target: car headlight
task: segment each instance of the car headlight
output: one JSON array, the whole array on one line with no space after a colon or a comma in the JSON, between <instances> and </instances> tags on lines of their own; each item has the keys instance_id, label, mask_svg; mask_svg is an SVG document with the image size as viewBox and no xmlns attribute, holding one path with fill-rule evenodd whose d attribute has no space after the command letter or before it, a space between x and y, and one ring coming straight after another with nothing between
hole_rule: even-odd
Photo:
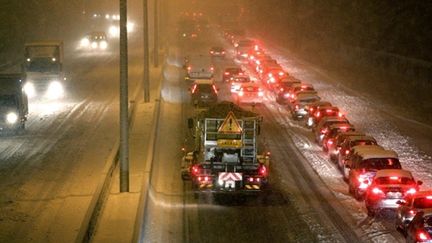
<instances>
[{"instance_id":1,"label":"car headlight","mask_svg":"<svg viewBox=\"0 0 432 243\"><path fill-rule=\"evenodd\" d=\"M92 48L95 49L98 47L98 43L96 42L92 42L91 45Z\"/></svg>"},{"instance_id":2,"label":"car headlight","mask_svg":"<svg viewBox=\"0 0 432 243\"><path fill-rule=\"evenodd\" d=\"M49 86L47 92L47 97L50 99L57 99L63 97L64 91L62 84L58 81L52 81Z\"/></svg>"},{"instance_id":3,"label":"car headlight","mask_svg":"<svg viewBox=\"0 0 432 243\"><path fill-rule=\"evenodd\" d=\"M109 29L109 35L112 37L118 37L119 35L119 28L115 26L111 26Z\"/></svg>"},{"instance_id":4,"label":"car headlight","mask_svg":"<svg viewBox=\"0 0 432 243\"><path fill-rule=\"evenodd\" d=\"M134 23L128 22L127 25L127 32L130 33L134 31L135 25Z\"/></svg>"},{"instance_id":5,"label":"car headlight","mask_svg":"<svg viewBox=\"0 0 432 243\"><path fill-rule=\"evenodd\" d=\"M10 124L14 124L16 123L18 119L18 115L16 113L12 112L11 112L9 113L8 113L6 117L6 121Z\"/></svg>"},{"instance_id":6,"label":"car headlight","mask_svg":"<svg viewBox=\"0 0 432 243\"><path fill-rule=\"evenodd\" d=\"M106 41L101 41L100 44L100 48L104 50L106 49L108 44L107 43Z\"/></svg>"},{"instance_id":7,"label":"car headlight","mask_svg":"<svg viewBox=\"0 0 432 243\"><path fill-rule=\"evenodd\" d=\"M26 59L28 63L29 62L32 60L29 58Z\"/></svg>"},{"instance_id":8,"label":"car headlight","mask_svg":"<svg viewBox=\"0 0 432 243\"><path fill-rule=\"evenodd\" d=\"M35 96L36 94L35 88L33 83L29 82L27 82L24 86L24 88L23 86L24 91L29 98L31 98Z\"/></svg>"},{"instance_id":9,"label":"car headlight","mask_svg":"<svg viewBox=\"0 0 432 243\"><path fill-rule=\"evenodd\" d=\"M88 38L83 38L80 43L80 44L82 47L86 47L89 46L90 42Z\"/></svg>"}]
</instances>

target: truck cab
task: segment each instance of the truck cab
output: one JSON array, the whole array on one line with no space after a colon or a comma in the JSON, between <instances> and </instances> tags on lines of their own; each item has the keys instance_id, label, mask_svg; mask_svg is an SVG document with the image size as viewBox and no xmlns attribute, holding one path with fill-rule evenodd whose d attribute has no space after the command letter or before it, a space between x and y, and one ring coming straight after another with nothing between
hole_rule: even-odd
<instances>
[{"instance_id":1,"label":"truck cab","mask_svg":"<svg viewBox=\"0 0 432 243\"><path fill-rule=\"evenodd\" d=\"M25 48L24 52L25 58L24 68L27 78L26 91L30 98L36 97L41 98L57 99L63 97L63 86L62 81L64 80L63 65L63 41L39 41L25 44Z\"/></svg>"},{"instance_id":2,"label":"truck cab","mask_svg":"<svg viewBox=\"0 0 432 243\"><path fill-rule=\"evenodd\" d=\"M262 118L258 114L244 110L230 102L221 102L202 112L197 116L188 120L189 129L193 130L195 141L195 148L193 152L188 153L189 157L194 161L190 166L187 174L182 170L182 175L183 179L187 178L191 180L193 189L195 194L208 192L216 194L229 194L258 195L265 189L268 182L269 156L263 156L259 155L257 147L257 139L260 129L260 125Z\"/></svg>"},{"instance_id":3,"label":"truck cab","mask_svg":"<svg viewBox=\"0 0 432 243\"><path fill-rule=\"evenodd\" d=\"M28 111L28 100L23 88L23 82L25 81L25 77L21 74L0 74L0 133L17 132L25 128L25 123L27 119Z\"/></svg>"}]
</instances>

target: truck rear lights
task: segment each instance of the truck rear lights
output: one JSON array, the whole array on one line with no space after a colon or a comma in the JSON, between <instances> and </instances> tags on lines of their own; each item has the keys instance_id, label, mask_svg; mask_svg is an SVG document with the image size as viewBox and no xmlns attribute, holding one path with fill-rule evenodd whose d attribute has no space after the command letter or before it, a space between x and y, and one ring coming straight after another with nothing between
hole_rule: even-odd
<instances>
[{"instance_id":1,"label":"truck rear lights","mask_svg":"<svg viewBox=\"0 0 432 243\"><path fill-rule=\"evenodd\" d=\"M248 180L249 183L254 183L254 182L258 183L261 182L261 178L259 177L249 177Z\"/></svg>"},{"instance_id":2,"label":"truck rear lights","mask_svg":"<svg viewBox=\"0 0 432 243\"><path fill-rule=\"evenodd\" d=\"M265 165L260 165L260 167L258 169L258 173L262 176L266 177L268 175L268 171Z\"/></svg>"},{"instance_id":3,"label":"truck rear lights","mask_svg":"<svg viewBox=\"0 0 432 243\"><path fill-rule=\"evenodd\" d=\"M193 175L197 175L199 173L200 169L199 165L197 164L195 165L193 165L191 169L192 176Z\"/></svg>"},{"instance_id":4,"label":"truck rear lights","mask_svg":"<svg viewBox=\"0 0 432 243\"><path fill-rule=\"evenodd\" d=\"M211 181L211 177L207 176L199 176L198 179L198 181L203 182L210 182Z\"/></svg>"}]
</instances>

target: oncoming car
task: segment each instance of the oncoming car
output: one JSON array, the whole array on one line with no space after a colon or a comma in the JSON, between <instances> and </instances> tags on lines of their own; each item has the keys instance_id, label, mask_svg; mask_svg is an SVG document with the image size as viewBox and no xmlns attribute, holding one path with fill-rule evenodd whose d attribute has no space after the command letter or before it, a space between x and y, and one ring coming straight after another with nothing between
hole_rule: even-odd
<instances>
[{"instance_id":1,"label":"oncoming car","mask_svg":"<svg viewBox=\"0 0 432 243\"><path fill-rule=\"evenodd\" d=\"M80 47L84 49L97 50L106 50L108 47L107 37L104 31L98 31L96 32L91 32L86 35L80 42Z\"/></svg>"},{"instance_id":2,"label":"oncoming car","mask_svg":"<svg viewBox=\"0 0 432 243\"><path fill-rule=\"evenodd\" d=\"M396 210L399 206L398 202L406 197L416 194L423 181L415 181L410 171L399 169L384 169L376 172L376 174L366 192L365 199L365 205L369 216L373 216L383 210L388 209Z\"/></svg>"}]
</instances>

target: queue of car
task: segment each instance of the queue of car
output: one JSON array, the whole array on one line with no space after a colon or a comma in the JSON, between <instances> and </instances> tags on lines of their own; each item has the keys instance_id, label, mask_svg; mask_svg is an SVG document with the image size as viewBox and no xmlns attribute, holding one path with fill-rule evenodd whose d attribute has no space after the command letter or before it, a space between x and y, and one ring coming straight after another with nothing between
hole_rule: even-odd
<instances>
[{"instance_id":1,"label":"queue of car","mask_svg":"<svg viewBox=\"0 0 432 243\"><path fill-rule=\"evenodd\" d=\"M250 50L239 53L242 59L249 58L248 62L240 62L248 65L248 70L252 70L261 81L262 85L275 94L276 102L286 107L291 113L293 119L298 120L303 119L306 127L312 129L317 144L322 147L323 151L328 154L331 161L339 168L344 179L348 185L348 191L355 198L360 201L364 200L365 207L369 216L374 217L385 211L396 212L396 228L402 232L409 242L432 242L432 191L419 191L423 181L416 180L410 171L404 170L395 151L380 146L374 137L357 130L354 125L350 122L337 106L321 99L313 86L295 78L285 71L277 61L265 53L264 49L260 46L259 50L255 50L256 42L248 40ZM230 40L235 39L237 43L243 43L240 37L228 34Z\"/></svg>"}]
</instances>

